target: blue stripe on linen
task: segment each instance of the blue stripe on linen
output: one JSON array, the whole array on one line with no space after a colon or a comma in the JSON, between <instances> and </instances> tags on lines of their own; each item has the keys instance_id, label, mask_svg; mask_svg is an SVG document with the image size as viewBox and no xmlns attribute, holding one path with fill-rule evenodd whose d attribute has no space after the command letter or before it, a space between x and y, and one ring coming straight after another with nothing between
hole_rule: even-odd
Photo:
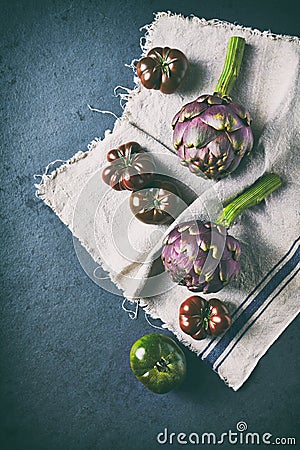
<instances>
[{"instance_id":1,"label":"blue stripe on linen","mask_svg":"<svg viewBox=\"0 0 300 450\"><path fill-rule=\"evenodd\" d=\"M275 266L274 265L259 283L250 293L245 299L232 314L231 317L233 318L242 307L249 299L259 288L270 275L270 274L276 270L276 269L282 262L292 251L295 245L299 240L300 242L300 237L298 237L294 242L286 254L277 262ZM199 355L200 357L207 351L209 347L213 345L213 344L218 338L217 337L212 339L211 340L201 352Z\"/></svg>"},{"instance_id":2,"label":"blue stripe on linen","mask_svg":"<svg viewBox=\"0 0 300 450\"><path fill-rule=\"evenodd\" d=\"M295 246L296 243L300 241L300 236L292 245L288 251L277 263L263 278L260 282L256 287L256 288L252 290L252 291L246 298L233 313L232 316L233 318L235 315L242 307L254 293L255 291L259 289L259 288L264 282L272 272L274 272L277 268L282 262L292 251Z\"/></svg>"},{"instance_id":3,"label":"blue stripe on linen","mask_svg":"<svg viewBox=\"0 0 300 450\"><path fill-rule=\"evenodd\" d=\"M236 320L204 360L206 362L213 367L214 364L224 351L227 346L251 317L264 303L272 293L296 266L300 259L300 250L299 246L297 250L294 254L282 267L270 280L252 301Z\"/></svg>"},{"instance_id":4,"label":"blue stripe on linen","mask_svg":"<svg viewBox=\"0 0 300 450\"><path fill-rule=\"evenodd\" d=\"M227 358L236 346L238 343L249 329L263 313L273 301L276 297L277 298L280 294L285 288L296 276L299 273L300 269L300 267L287 281L272 299L266 305L263 309L257 316L249 325L240 336L230 350L218 364L214 369L217 373L219 368Z\"/></svg>"}]
</instances>

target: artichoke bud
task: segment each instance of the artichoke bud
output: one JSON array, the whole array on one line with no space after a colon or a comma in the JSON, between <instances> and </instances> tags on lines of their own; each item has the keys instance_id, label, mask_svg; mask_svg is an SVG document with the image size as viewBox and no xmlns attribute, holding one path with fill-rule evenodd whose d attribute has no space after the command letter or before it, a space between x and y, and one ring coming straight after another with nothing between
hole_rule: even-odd
<instances>
[{"instance_id":1,"label":"artichoke bud","mask_svg":"<svg viewBox=\"0 0 300 450\"><path fill-rule=\"evenodd\" d=\"M218 180L227 176L237 168L244 156L249 154L253 146L253 134L250 127L251 121L250 113L241 105L234 102L228 95L239 72L242 60L245 43L243 38L233 36L230 40L223 70L216 87L215 91L212 95L206 94L200 96L194 101L183 106L173 119L172 126L174 131L173 144L182 165L188 167L191 172L198 176L206 176L211 179ZM209 146L213 143L214 149ZM234 132L238 135L233 136Z\"/></svg>"},{"instance_id":2,"label":"artichoke bud","mask_svg":"<svg viewBox=\"0 0 300 450\"><path fill-rule=\"evenodd\" d=\"M177 225L170 235L170 239L166 238L162 253L162 261L166 270L171 276L173 281L185 286L192 291L202 291L206 293L217 292L223 288L233 277L240 269L239 256L238 252L234 252L237 259L233 258L232 252L228 251L228 245L233 245L232 240L236 240L233 237L228 235L225 227L218 225L193 220L182 225ZM239 244L237 240L235 249L239 249ZM227 251L226 255L224 252L224 247ZM224 275L221 278L221 271Z\"/></svg>"},{"instance_id":3,"label":"artichoke bud","mask_svg":"<svg viewBox=\"0 0 300 450\"><path fill-rule=\"evenodd\" d=\"M169 273L174 281L194 292L214 293L220 290L236 277L240 270L240 264L241 248L239 242L232 236L228 234L227 229L244 210L257 204L282 185L282 180L277 174L269 173L263 176L247 189L224 207L222 213L215 223L204 223L199 220L194 220L177 225L165 239L161 256L165 271Z\"/></svg>"}]
</instances>

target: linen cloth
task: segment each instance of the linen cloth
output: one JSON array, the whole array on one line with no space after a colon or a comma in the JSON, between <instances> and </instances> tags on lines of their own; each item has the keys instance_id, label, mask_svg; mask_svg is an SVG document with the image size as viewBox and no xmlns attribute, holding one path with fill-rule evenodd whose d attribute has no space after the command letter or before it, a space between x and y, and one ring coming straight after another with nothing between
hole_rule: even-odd
<instances>
[{"instance_id":1,"label":"linen cloth","mask_svg":"<svg viewBox=\"0 0 300 450\"><path fill-rule=\"evenodd\" d=\"M95 261L108 272L110 277L128 300L137 301L154 318L160 318L166 327L183 343L210 365L229 386L236 390L240 388L264 354L299 312L299 220L299 122L299 41L298 37L280 36L215 20L208 21L194 17L188 18L169 13L157 13L152 24L146 26L146 34L141 44L143 56L154 46L176 47L185 53L190 62L190 71L178 91L171 95L145 89L136 78L136 88L125 95L127 102L123 116L116 121L113 131L107 133L103 140L96 139L91 143L87 152L80 152L49 175L44 174L36 192L71 230ZM159 173L169 175L193 191L176 222L192 218L215 221L225 200L232 198L266 172L275 172L283 178L283 186L272 194L261 204L245 212L230 229L230 233L240 241L242 246L242 272L237 280L216 294L206 295L207 299L217 297L229 305L233 320L232 327L221 337L197 342L181 331L178 322L179 305L191 294L185 287L175 285L165 273L155 269L160 254L163 238L173 227L145 225L134 218L129 207L130 191L115 192L102 182L101 175L107 151L133 139L153 154ZM181 166L172 146L171 119L182 106L203 93L212 93L222 69L228 40L233 35L242 36L247 40L241 72L230 96L248 108L252 115L255 144L251 154L232 175L219 182L198 178Z\"/></svg>"}]
</instances>

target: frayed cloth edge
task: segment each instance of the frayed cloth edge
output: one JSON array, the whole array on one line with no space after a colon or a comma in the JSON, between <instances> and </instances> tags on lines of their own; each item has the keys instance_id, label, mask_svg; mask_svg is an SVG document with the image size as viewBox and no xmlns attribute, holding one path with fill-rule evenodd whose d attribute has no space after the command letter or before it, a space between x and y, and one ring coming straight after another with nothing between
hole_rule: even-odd
<instances>
[{"instance_id":1,"label":"frayed cloth edge","mask_svg":"<svg viewBox=\"0 0 300 450\"><path fill-rule=\"evenodd\" d=\"M34 178L40 177L41 179L39 183L34 184L36 191L35 196L42 200L49 206L53 209L53 205L49 205L45 196L45 187L47 183L55 178L59 174L65 171L71 165L83 159L89 155L91 151L93 151L99 142L106 138L108 135L112 134L116 127L123 118L124 117L117 119L114 124L113 130L107 129L104 134L104 138L95 137L87 146L87 150L84 151L80 150L68 160L65 161L60 165L49 173L48 174L48 169L57 162L62 160L56 160L48 164L45 171L42 175L34 175Z\"/></svg>"},{"instance_id":2,"label":"frayed cloth edge","mask_svg":"<svg viewBox=\"0 0 300 450\"><path fill-rule=\"evenodd\" d=\"M187 16L181 15L183 14L174 13L168 10L154 13L154 18L153 23L147 24L140 28L140 31L145 30L145 34L141 37L140 41L140 45L144 54L147 50L147 45L149 42L152 33L155 29L156 25L160 18L167 17L171 17L180 19L187 22L192 22L200 24L204 26L214 26L231 30L235 32L241 31L245 31L253 35L264 37L274 40L281 40L289 42L294 42L299 45L300 43L300 39L298 36L284 35L274 33L270 30L266 30L262 31L258 29L244 26L239 24L233 23L215 18L211 19L200 18L191 14L192 15ZM144 39L144 43L141 41Z\"/></svg>"},{"instance_id":3,"label":"frayed cloth edge","mask_svg":"<svg viewBox=\"0 0 300 450\"><path fill-rule=\"evenodd\" d=\"M295 42L298 46L300 43L300 38L296 36L284 35L276 34L269 30L262 31L258 29L245 26L221 20L216 18L207 20L207 19L198 17L193 15L185 16L181 14L172 12L170 10L153 13L154 19L150 24L146 24L140 28L140 31L144 31L144 35L140 37L140 47L142 52L140 58L145 57L152 45L151 40L157 26L158 21L162 18L167 18L167 17L179 19L188 23L191 22L200 24L204 26L213 26L231 30L237 33L240 31L248 32L249 34L268 38L269 39L290 42ZM135 95L139 93L141 89L141 82L136 73L134 62L140 59L133 59L127 67L129 67L133 70L135 88L127 92L125 103L121 106L124 110L124 114L130 118L130 106L127 102L131 99L134 99Z\"/></svg>"}]
</instances>

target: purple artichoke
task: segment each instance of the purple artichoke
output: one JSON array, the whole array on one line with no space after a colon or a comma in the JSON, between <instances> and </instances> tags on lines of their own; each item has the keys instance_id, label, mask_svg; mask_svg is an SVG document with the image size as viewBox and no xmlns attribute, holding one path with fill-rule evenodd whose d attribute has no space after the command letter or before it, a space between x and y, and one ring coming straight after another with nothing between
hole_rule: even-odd
<instances>
[{"instance_id":1,"label":"purple artichoke","mask_svg":"<svg viewBox=\"0 0 300 450\"><path fill-rule=\"evenodd\" d=\"M187 287L190 291L208 293L217 292L223 288L240 270L240 258L241 250L239 242L234 238L228 234L226 228L220 225L208 223L203 223L200 221L189 221L181 224L175 227L168 236L164 243L165 245L162 252L162 259L165 269L171 276L174 282Z\"/></svg>"},{"instance_id":2,"label":"purple artichoke","mask_svg":"<svg viewBox=\"0 0 300 450\"><path fill-rule=\"evenodd\" d=\"M175 116L172 123L174 129L173 144L181 161L181 164L188 167L191 172L199 176L203 173L209 178L218 179L225 177L237 168L245 154L249 154L253 145L253 135L250 126L251 120L249 112L242 106L232 101L230 97L226 96L221 96L218 92L213 95L202 95L193 102L186 104Z\"/></svg>"},{"instance_id":3,"label":"purple artichoke","mask_svg":"<svg viewBox=\"0 0 300 450\"><path fill-rule=\"evenodd\" d=\"M202 95L194 101L187 104L173 117L172 126L174 130L173 139L173 145L182 164L188 167L191 172L197 175L205 174L208 178L218 180L233 172L239 165L244 155L249 154L253 146L253 135L250 127L251 119L249 112L242 106L234 101L228 96L239 73L245 45L245 39L233 36L229 41L228 49L223 70L213 95Z\"/></svg>"},{"instance_id":4,"label":"purple artichoke","mask_svg":"<svg viewBox=\"0 0 300 450\"><path fill-rule=\"evenodd\" d=\"M235 238L228 234L227 230L241 212L248 208L257 204L282 184L281 180L276 174L266 174L249 188L226 206L216 223L206 223L196 220L185 222L176 226L165 239L161 257L165 269L171 276L174 282L187 287L190 291L197 292L212 293L217 292L229 283L240 271L240 262L241 248L239 243Z\"/></svg>"}]
</instances>

